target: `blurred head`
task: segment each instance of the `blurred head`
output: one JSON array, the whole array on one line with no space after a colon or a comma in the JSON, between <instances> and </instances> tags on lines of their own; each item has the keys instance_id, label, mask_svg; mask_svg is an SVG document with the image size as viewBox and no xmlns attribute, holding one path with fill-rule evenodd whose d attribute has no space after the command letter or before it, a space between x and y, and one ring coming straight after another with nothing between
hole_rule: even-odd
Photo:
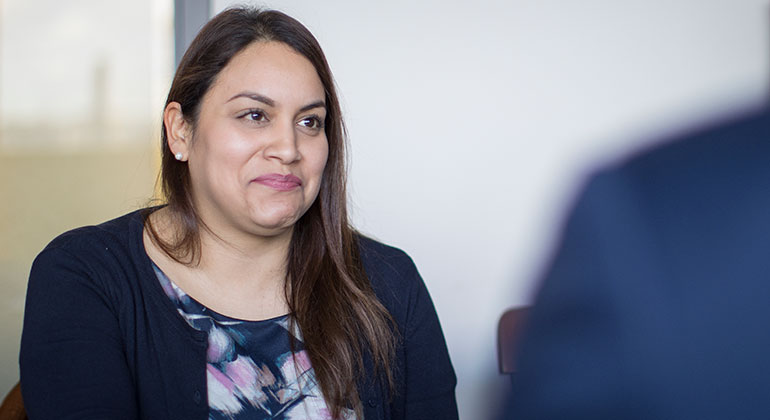
<instances>
[{"instance_id":1,"label":"blurred head","mask_svg":"<svg viewBox=\"0 0 770 420\"><path fill-rule=\"evenodd\" d=\"M188 229L196 233L202 217L201 199L193 196L193 178L196 186L202 185L196 180L212 175L202 170L197 162L186 162L195 156L195 148L201 151L198 155L199 160L204 157L204 147L195 145L197 140L205 141L205 136L198 136L202 117L209 112L202 107L222 105L206 102L224 83L219 83L224 75L231 78L231 63L243 61L244 55L250 55L251 63L238 63L244 68L275 56L253 54L263 46L270 46L273 53L283 48L287 57L293 55L298 60L307 63L306 69L313 69L318 80L323 110L313 113L324 120L319 122L328 145L328 156L317 184L313 184L313 179L302 180L308 188L304 195L300 214L313 207L309 213L318 215L324 206L331 210L344 208L345 182L343 126L331 72L319 44L308 30L296 20L280 12L243 8L236 8L223 11L203 27L182 58L173 81L166 104L178 107L179 118L183 120L184 130L176 130L167 118L163 125L162 136L162 159L161 180L165 197L171 210L181 217ZM286 217L273 225L278 228L295 223L298 218ZM270 173L286 174L277 165L261 173L254 173L254 178ZM191 144L190 148L176 148L177 134ZM294 109L283 109L281 118L302 107ZM298 124L308 124L302 120L306 115L296 114ZM249 92L260 94L245 86L236 93ZM299 161L310 161L313 156L300 156ZM210 185L209 191L221 191L218 185ZM181 151L184 158L180 161L173 156ZM312 105L311 92L305 98ZM265 116L251 115L248 119L261 118ZM248 97L235 100L243 102L249 102ZM313 201L317 190L319 200ZM255 197L254 202L266 201ZM264 110L265 104L261 103L259 108ZM221 201L234 202L223 197ZM210 151L206 151L205 156L211 156ZM243 173L232 176L247 176ZM281 98L269 98L277 101Z\"/></svg>"}]
</instances>

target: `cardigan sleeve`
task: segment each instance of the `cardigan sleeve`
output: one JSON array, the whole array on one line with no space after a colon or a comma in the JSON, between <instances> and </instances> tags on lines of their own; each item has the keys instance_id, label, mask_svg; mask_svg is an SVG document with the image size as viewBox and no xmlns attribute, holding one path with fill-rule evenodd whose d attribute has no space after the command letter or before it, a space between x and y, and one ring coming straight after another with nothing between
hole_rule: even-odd
<instances>
[{"instance_id":1,"label":"cardigan sleeve","mask_svg":"<svg viewBox=\"0 0 770 420\"><path fill-rule=\"evenodd\" d=\"M405 420L433 419L453 420L458 418L457 406L455 396L456 379L438 317L427 289L415 266L410 259L409 273L413 287L410 295L406 322L402 335L405 353Z\"/></svg>"},{"instance_id":2,"label":"cardigan sleeve","mask_svg":"<svg viewBox=\"0 0 770 420\"><path fill-rule=\"evenodd\" d=\"M379 299L391 314L396 324L399 343L397 348L394 373L396 382L395 391L383 416L371 418L384 418L388 420L456 420L458 416L455 394L456 379L437 314L425 284L411 258L404 252L371 239L360 236L360 250L366 272ZM376 406L370 401L371 407Z\"/></svg>"},{"instance_id":3,"label":"cardigan sleeve","mask_svg":"<svg viewBox=\"0 0 770 420\"><path fill-rule=\"evenodd\" d=\"M61 247L48 246L36 259L32 267L28 285L20 357L21 386L26 409L30 417L36 419L138 419L135 390L128 366L119 323L115 293L100 283L99 270L93 269L80 252L72 253Z\"/></svg>"}]
</instances>

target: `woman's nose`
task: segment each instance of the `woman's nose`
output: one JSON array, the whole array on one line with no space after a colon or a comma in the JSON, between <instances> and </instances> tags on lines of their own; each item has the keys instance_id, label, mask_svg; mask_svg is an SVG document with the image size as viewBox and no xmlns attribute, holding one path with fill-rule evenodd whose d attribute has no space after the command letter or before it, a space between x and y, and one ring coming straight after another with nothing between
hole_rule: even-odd
<instances>
[{"instance_id":1,"label":"woman's nose","mask_svg":"<svg viewBox=\"0 0 770 420\"><path fill-rule=\"evenodd\" d=\"M275 159L287 164L297 161L301 158L297 145L297 134L293 122L282 122L274 124L275 130L271 133L271 137L265 151L267 159Z\"/></svg>"}]
</instances>

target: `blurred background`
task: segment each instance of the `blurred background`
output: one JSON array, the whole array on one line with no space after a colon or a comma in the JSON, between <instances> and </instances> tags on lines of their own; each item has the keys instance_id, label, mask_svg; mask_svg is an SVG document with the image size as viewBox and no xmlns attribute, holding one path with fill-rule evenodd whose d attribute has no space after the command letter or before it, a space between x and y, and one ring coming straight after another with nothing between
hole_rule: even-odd
<instances>
[{"instance_id":1,"label":"blurred background","mask_svg":"<svg viewBox=\"0 0 770 420\"><path fill-rule=\"evenodd\" d=\"M569 202L590 170L663 137L764 102L770 89L770 0L589 0L439 1L269 0L255 4L286 11L309 27L324 48L338 84L350 134L352 212L355 225L366 234L406 250L416 262L430 290L442 323L459 381L457 392L461 419L487 418L508 381L496 372L496 321L505 308L530 303ZM0 0L0 338L0 395L18 381L18 352L27 274L33 258L55 235L74 227L102 222L144 205L153 194L158 164L158 137L162 107L174 69L174 42L186 43L204 20L235 2L220 0L68 0Z\"/></svg>"}]
</instances>

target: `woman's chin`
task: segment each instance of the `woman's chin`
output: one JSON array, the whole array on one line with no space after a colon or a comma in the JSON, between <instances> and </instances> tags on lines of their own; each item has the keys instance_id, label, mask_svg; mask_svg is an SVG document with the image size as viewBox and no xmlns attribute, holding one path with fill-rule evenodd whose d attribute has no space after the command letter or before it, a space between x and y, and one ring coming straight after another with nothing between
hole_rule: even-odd
<instances>
[{"instance_id":1,"label":"woman's chin","mask_svg":"<svg viewBox=\"0 0 770 420\"><path fill-rule=\"evenodd\" d=\"M254 225L267 230L274 230L279 231L291 228L301 217L305 212L296 205L278 205L266 206L264 205L259 208L253 208L249 213L249 218Z\"/></svg>"},{"instance_id":2,"label":"woman's chin","mask_svg":"<svg viewBox=\"0 0 770 420\"><path fill-rule=\"evenodd\" d=\"M292 230L296 220L294 217L276 218L268 218L262 217L260 218L252 218L253 232L261 236L277 236L283 234Z\"/></svg>"}]
</instances>

